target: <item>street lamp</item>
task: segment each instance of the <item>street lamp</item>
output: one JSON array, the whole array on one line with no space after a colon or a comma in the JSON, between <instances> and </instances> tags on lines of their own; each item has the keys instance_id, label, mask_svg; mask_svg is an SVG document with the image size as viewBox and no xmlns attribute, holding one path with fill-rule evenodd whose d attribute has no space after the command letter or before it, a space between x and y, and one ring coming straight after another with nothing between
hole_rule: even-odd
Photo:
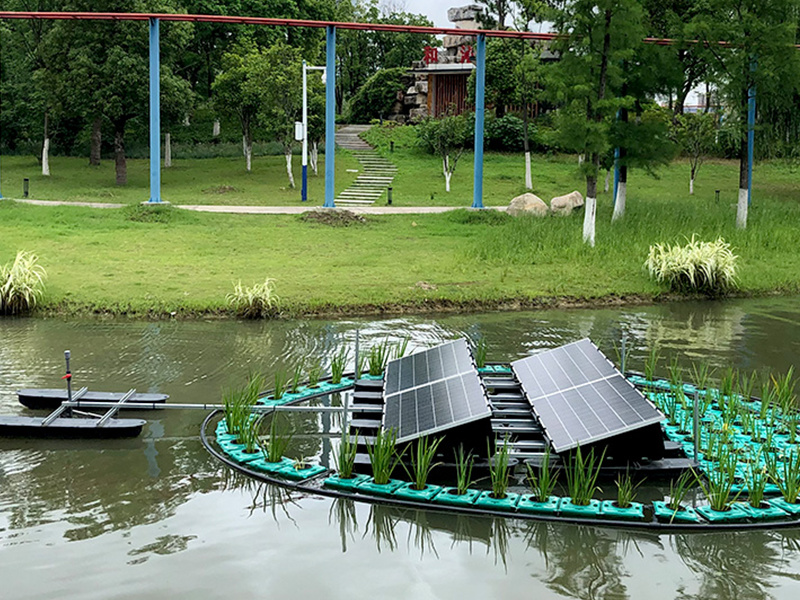
<instances>
[{"instance_id":1,"label":"street lamp","mask_svg":"<svg viewBox=\"0 0 800 600\"><path fill-rule=\"evenodd\" d=\"M302 97L302 175L301 198L303 202L307 201L307 181L308 159L308 122L307 79L307 71L312 70L322 71L322 78L323 84L326 80L326 67L314 66L308 66L305 60L303 60Z\"/></svg>"}]
</instances>

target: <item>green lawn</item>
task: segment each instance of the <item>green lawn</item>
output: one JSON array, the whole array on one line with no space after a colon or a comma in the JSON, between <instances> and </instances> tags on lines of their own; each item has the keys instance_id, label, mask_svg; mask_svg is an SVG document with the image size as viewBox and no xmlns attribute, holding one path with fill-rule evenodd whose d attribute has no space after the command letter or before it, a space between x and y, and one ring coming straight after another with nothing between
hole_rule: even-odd
<instances>
[{"instance_id":1,"label":"green lawn","mask_svg":"<svg viewBox=\"0 0 800 600\"><path fill-rule=\"evenodd\" d=\"M650 281L641 268L651 242L680 241L694 233L708 240L724 235L740 257L742 289L747 293L800 290L800 256L797 224L800 220L800 203L760 200L753 207L748 231L736 231L732 206L698 198L676 202L665 198L631 204L625 221L612 225L609 199L600 199L596 249L587 248L581 241L582 216L517 219L495 212L458 211L442 214L373 217L368 223L340 229L304 222L297 216L212 215L169 209L160 214L161 222L140 222L134 218L149 207L101 210L72 207L40 207L0 201L0 261L6 262L21 248L38 254L49 275L45 306L53 310L152 313L221 311L226 307L225 297L240 278L247 286L271 277L287 314L320 312L492 307L504 302L535 305L542 300L563 297L594 299L633 295L652 298L665 291Z\"/></svg>"}]
</instances>

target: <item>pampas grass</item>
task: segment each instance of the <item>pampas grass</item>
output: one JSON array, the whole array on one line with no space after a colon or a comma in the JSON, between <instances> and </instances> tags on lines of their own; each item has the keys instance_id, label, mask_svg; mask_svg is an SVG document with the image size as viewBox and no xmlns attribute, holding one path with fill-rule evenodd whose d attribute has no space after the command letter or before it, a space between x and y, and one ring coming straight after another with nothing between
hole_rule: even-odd
<instances>
[{"instance_id":1,"label":"pampas grass","mask_svg":"<svg viewBox=\"0 0 800 600\"><path fill-rule=\"evenodd\" d=\"M684 245L655 244L651 246L645 265L650 275L658 282L668 284L672 290L684 293L704 293L710 295L720 295L737 287L737 256L732 253L730 245L720 237L714 242L705 242L697 240L694 236Z\"/></svg>"},{"instance_id":2,"label":"pampas grass","mask_svg":"<svg viewBox=\"0 0 800 600\"><path fill-rule=\"evenodd\" d=\"M279 299L274 290L274 280L268 277L263 284L257 284L251 287L243 286L240 280L234 287L234 291L226 296L227 300L238 316L252 319L268 317L276 315Z\"/></svg>"},{"instance_id":3,"label":"pampas grass","mask_svg":"<svg viewBox=\"0 0 800 600\"><path fill-rule=\"evenodd\" d=\"M0 265L0 314L7 315L17 315L32 311L41 298L43 293L44 280L46 276L46 270L38 262L38 258L35 254L19 250L14 261L4 265Z\"/></svg>"}]
</instances>

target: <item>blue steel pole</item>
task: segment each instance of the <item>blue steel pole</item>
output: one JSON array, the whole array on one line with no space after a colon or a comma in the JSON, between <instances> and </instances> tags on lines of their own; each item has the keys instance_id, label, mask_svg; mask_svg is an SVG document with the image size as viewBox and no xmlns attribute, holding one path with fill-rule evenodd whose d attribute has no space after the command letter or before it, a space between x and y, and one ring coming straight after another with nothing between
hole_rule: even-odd
<instances>
[{"instance_id":1,"label":"blue steel pole","mask_svg":"<svg viewBox=\"0 0 800 600\"><path fill-rule=\"evenodd\" d=\"M334 197L335 173L335 86L336 30L334 26L327 26L326 55L326 98L325 141L325 196L324 207L335 207Z\"/></svg>"},{"instance_id":2,"label":"blue steel pole","mask_svg":"<svg viewBox=\"0 0 800 600\"><path fill-rule=\"evenodd\" d=\"M160 158L161 154L160 141L160 57L159 38L159 20L153 17L149 21L149 50L150 120L150 203L161 203L161 172Z\"/></svg>"},{"instance_id":3,"label":"blue steel pole","mask_svg":"<svg viewBox=\"0 0 800 600\"><path fill-rule=\"evenodd\" d=\"M307 182L308 148L308 133L307 86L307 65L305 59L302 62L302 125L303 129L302 152L302 178L301 201L307 201Z\"/></svg>"},{"instance_id":4,"label":"blue steel pole","mask_svg":"<svg viewBox=\"0 0 800 600\"><path fill-rule=\"evenodd\" d=\"M748 207L752 202L752 174L754 158L754 131L756 104L756 89L754 83L748 90L747 134L748 174ZM751 60L751 72L755 72L756 68L756 60Z\"/></svg>"},{"instance_id":5,"label":"blue steel pole","mask_svg":"<svg viewBox=\"0 0 800 600\"><path fill-rule=\"evenodd\" d=\"M475 123L474 142L474 177L473 200L472 208L484 208L482 200L483 194L484 133L485 93L485 71L486 41L485 34L479 34L477 38L476 65Z\"/></svg>"}]
</instances>

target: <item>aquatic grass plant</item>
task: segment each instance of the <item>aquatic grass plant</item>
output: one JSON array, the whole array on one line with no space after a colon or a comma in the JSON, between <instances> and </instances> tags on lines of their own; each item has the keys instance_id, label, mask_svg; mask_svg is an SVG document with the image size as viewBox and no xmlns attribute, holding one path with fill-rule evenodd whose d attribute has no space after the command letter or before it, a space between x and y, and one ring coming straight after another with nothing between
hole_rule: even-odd
<instances>
[{"instance_id":1,"label":"aquatic grass plant","mask_svg":"<svg viewBox=\"0 0 800 600\"><path fill-rule=\"evenodd\" d=\"M245 445L244 452L249 453L255 453L259 451L259 440L262 422L260 417L253 416L253 418L251 418L243 425L238 438L241 443Z\"/></svg>"},{"instance_id":2,"label":"aquatic grass plant","mask_svg":"<svg viewBox=\"0 0 800 600\"><path fill-rule=\"evenodd\" d=\"M334 384L340 384L342 380L345 370L349 355L349 352L345 347L331 357L331 382Z\"/></svg>"},{"instance_id":3,"label":"aquatic grass plant","mask_svg":"<svg viewBox=\"0 0 800 600\"><path fill-rule=\"evenodd\" d=\"M401 459L401 454L398 454L396 447L397 434L394 428L386 430L379 430L375 437L374 442L366 445L373 473L373 479L376 484L383 485L389 483L392 473Z\"/></svg>"},{"instance_id":4,"label":"aquatic grass plant","mask_svg":"<svg viewBox=\"0 0 800 600\"><path fill-rule=\"evenodd\" d=\"M762 382L759 412L759 416L761 420L766 420L770 410L776 405L776 398L774 389L770 382Z\"/></svg>"},{"instance_id":5,"label":"aquatic grass plant","mask_svg":"<svg viewBox=\"0 0 800 600\"><path fill-rule=\"evenodd\" d=\"M368 373L372 376L378 376L383 374L383 373L392 351L392 347L388 340L383 341L370 347L366 354L368 363Z\"/></svg>"},{"instance_id":6,"label":"aquatic grass plant","mask_svg":"<svg viewBox=\"0 0 800 600\"><path fill-rule=\"evenodd\" d=\"M565 470L567 487L572 503L579 506L588 506L593 496L596 491L601 491L597 484L601 467L605 457L605 449L598 459L593 448L586 456L579 445L569 458Z\"/></svg>"},{"instance_id":7,"label":"aquatic grass plant","mask_svg":"<svg viewBox=\"0 0 800 600\"><path fill-rule=\"evenodd\" d=\"M410 340L410 336L406 336L399 342L394 345L392 353L392 357L395 359L401 358L405 356L407 352Z\"/></svg>"},{"instance_id":8,"label":"aquatic grass plant","mask_svg":"<svg viewBox=\"0 0 800 600\"><path fill-rule=\"evenodd\" d=\"M681 293L702 293L714 296L723 294L737 287L737 256L733 254L730 245L721 237L713 242L703 242L692 235L685 245L651 244L645 266L651 277L658 282L668 285L671 290Z\"/></svg>"},{"instance_id":9,"label":"aquatic grass plant","mask_svg":"<svg viewBox=\"0 0 800 600\"><path fill-rule=\"evenodd\" d=\"M670 481L669 496L667 503L668 508L673 511L673 519L675 514L683 508L682 504L693 485L696 477L695 471L685 471L676 479Z\"/></svg>"},{"instance_id":10,"label":"aquatic grass plant","mask_svg":"<svg viewBox=\"0 0 800 600\"><path fill-rule=\"evenodd\" d=\"M273 414L270 424L269 434L266 440L261 439L261 448L266 461L272 463L277 463L282 461L283 457L290 445L293 437L285 423L279 423L279 413Z\"/></svg>"},{"instance_id":11,"label":"aquatic grass plant","mask_svg":"<svg viewBox=\"0 0 800 600\"><path fill-rule=\"evenodd\" d=\"M474 463L474 455L470 452L465 451L463 445L459 445L455 453L456 485L456 491L458 495L464 495L473 483L472 474Z\"/></svg>"},{"instance_id":12,"label":"aquatic grass plant","mask_svg":"<svg viewBox=\"0 0 800 600\"><path fill-rule=\"evenodd\" d=\"M293 369L291 378L289 383L288 390L290 393L295 394L299 391L300 384L302 383L305 368L304 361L300 361Z\"/></svg>"},{"instance_id":13,"label":"aquatic grass plant","mask_svg":"<svg viewBox=\"0 0 800 600\"><path fill-rule=\"evenodd\" d=\"M435 463L434 460L439 446L444 438L439 438L432 441L428 436L424 436L417 439L416 444L410 445L410 458L411 468L409 469L403 464L404 469L414 484L413 489L421 491L425 489L429 477L432 470L442 463Z\"/></svg>"},{"instance_id":14,"label":"aquatic grass plant","mask_svg":"<svg viewBox=\"0 0 800 600\"><path fill-rule=\"evenodd\" d=\"M473 354L477 368L482 368L486 366L487 351L488 349L486 341L484 337L480 337L473 345Z\"/></svg>"},{"instance_id":15,"label":"aquatic grass plant","mask_svg":"<svg viewBox=\"0 0 800 600\"><path fill-rule=\"evenodd\" d=\"M705 482L702 476L695 472L695 479L706 497L712 510L721 512L729 509L731 504L737 499L741 492L734 493L733 489L735 485L737 461L728 451L720 455L716 468L707 470L705 474Z\"/></svg>"},{"instance_id":16,"label":"aquatic grass plant","mask_svg":"<svg viewBox=\"0 0 800 600\"><path fill-rule=\"evenodd\" d=\"M38 262L38 258L35 254L25 251L18 251L14 261L0 266L0 315L18 315L32 311L41 299L44 292L44 281L46 277L46 271Z\"/></svg>"},{"instance_id":17,"label":"aquatic grass plant","mask_svg":"<svg viewBox=\"0 0 800 600\"><path fill-rule=\"evenodd\" d=\"M785 501L789 503L796 504L800 495L800 451L792 450L783 453L781 461L773 454L767 452L764 456L768 472L771 480L778 488Z\"/></svg>"},{"instance_id":18,"label":"aquatic grass plant","mask_svg":"<svg viewBox=\"0 0 800 600\"><path fill-rule=\"evenodd\" d=\"M646 357L644 365L645 375L645 379L649 382L653 382L655 379L655 374L660 358L660 351L658 345L654 344L649 350Z\"/></svg>"},{"instance_id":19,"label":"aquatic grass plant","mask_svg":"<svg viewBox=\"0 0 800 600\"><path fill-rule=\"evenodd\" d=\"M693 362L690 368L690 375L696 389L703 392L707 391L709 379L710 379L712 371L709 363L705 362L698 363Z\"/></svg>"},{"instance_id":20,"label":"aquatic grass plant","mask_svg":"<svg viewBox=\"0 0 800 600\"><path fill-rule=\"evenodd\" d=\"M553 493L558 481L558 472L553 470L550 461L550 451L548 447L540 464L535 470L530 464L526 464L527 468L527 479L535 500L541 503L547 502Z\"/></svg>"},{"instance_id":21,"label":"aquatic grass plant","mask_svg":"<svg viewBox=\"0 0 800 600\"><path fill-rule=\"evenodd\" d=\"M311 388L317 388L323 372L322 365L319 360L314 360L309 366L307 371L308 385Z\"/></svg>"},{"instance_id":22,"label":"aquatic grass plant","mask_svg":"<svg viewBox=\"0 0 800 600\"><path fill-rule=\"evenodd\" d=\"M797 408L797 399L795 391L796 383L794 380L793 367L790 367L784 376L773 376L771 377L775 394L775 399L777 404L784 413Z\"/></svg>"},{"instance_id":23,"label":"aquatic grass plant","mask_svg":"<svg viewBox=\"0 0 800 600\"><path fill-rule=\"evenodd\" d=\"M242 441L242 436L247 435L245 431L252 417L252 408L256 403L265 381L263 375L254 372L249 375L246 383L238 387L226 389L223 393L223 402L227 432L238 436L239 440Z\"/></svg>"},{"instance_id":24,"label":"aquatic grass plant","mask_svg":"<svg viewBox=\"0 0 800 600\"><path fill-rule=\"evenodd\" d=\"M273 400L280 400L284 395L286 393L289 381L286 372L282 369L280 369L275 372L273 379Z\"/></svg>"},{"instance_id":25,"label":"aquatic grass plant","mask_svg":"<svg viewBox=\"0 0 800 600\"><path fill-rule=\"evenodd\" d=\"M274 279L268 278L262 284L256 284L251 287L244 286L241 281L235 284L233 292L226 296L227 301L237 315L244 318L254 319L274 316L278 313L279 299L274 290Z\"/></svg>"},{"instance_id":26,"label":"aquatic grass plant","mask_svg":"<svg viewBox=\"0 0 800 600\"><path fill-rule=\"evenodd\" d=\"M354 468L357 452L357 442L358 430L354 431L351 437L346 430L342 430L338 449L335 453L338 477L344 479L352 479Z\"/></svg>"},{"instance_id":27,"label":"aquatic grass plant","mask_svg":"<svg viewBox=\"0 0 800 600\"><path fill-rule=\"evenodd\" d=\"M355 378L360 379L365 370L367 363L367 356L363 354L358 355L358 359L356 363L355 372Z\"/></svg>"},{"instance_id":28,"label":"aquatic grass plant","mask_svg":"<svg viewBox=\"0 0 800 600\"><path fill-rule=\"evenodd\" d=\"M494 456L491 455L491 450L487 446L487 455L490 456L489 465L490 478L492 490L491 496L496 499L501 499L506 497L509 485L510 469L509 471L510 448L507 436L503 441L502 445L498 445L495 441L496 450Z\"/></svg>"},{"instance_id":29,"label":"aquatic grass plant","mask_svg":"<svg viewBox=\"0 0 800 600\"><path fill-rule=\"evenodd\" d=\"M759 457L760 452L749 465L745 476L748 492L747 502L754 508L760 508L764 498L766 487L769 481L769 472L767 467L760 465Z\"/></svg>"},{"instance_id":30,"label":"aquatic grass plant","mask_svg":"<svg viewBox=\"0 0 800 600\"><path fill-rule=\"evenodd\" d=\"M629 508L635 499L638 488L642 485L643 481L634 482L628 470L623 474L619 474L615 481L617 489L617 506L621 508Z\"/></svg>"}]
</instances>

